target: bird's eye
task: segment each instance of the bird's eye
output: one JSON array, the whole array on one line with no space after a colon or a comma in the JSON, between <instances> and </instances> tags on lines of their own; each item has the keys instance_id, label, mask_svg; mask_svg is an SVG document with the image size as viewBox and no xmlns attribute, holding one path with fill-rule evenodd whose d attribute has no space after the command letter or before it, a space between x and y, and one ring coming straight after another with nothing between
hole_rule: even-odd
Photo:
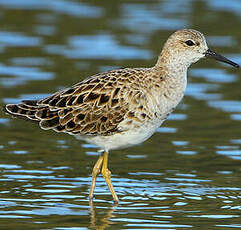
<instances>
[{"instance_id":1,"label":"bird's eye","mask_svg":"<svg viewBox=\"0 0 241 230\"><path fill-rule=\"evenodd\" d=\"M196 44L191 40L187 40L186 42L185 40L185 44L189 45L187 46L192 46Z\"/></svg>"}]
</instances>

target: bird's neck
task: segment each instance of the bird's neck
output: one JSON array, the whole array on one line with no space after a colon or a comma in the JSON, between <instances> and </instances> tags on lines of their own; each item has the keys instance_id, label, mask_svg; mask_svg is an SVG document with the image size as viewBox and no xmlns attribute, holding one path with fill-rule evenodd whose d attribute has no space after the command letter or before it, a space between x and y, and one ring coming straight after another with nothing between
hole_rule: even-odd
<instances>
[{"instance_id":1,"label":"bird's neck","mask_svg":"<svg viewBox=\"0 0 241 230\"><path fill-rule=\"evenodd\" d=\"M186 75L187 70L190 65L191 64L187 64L185 59L173 50L167 49L163 49L159 57L155 66L156 69L160 68L161 69L165 69L167 73L168 71L168 76L172 77L176 77Z\"/></svg>"}]
</instances>

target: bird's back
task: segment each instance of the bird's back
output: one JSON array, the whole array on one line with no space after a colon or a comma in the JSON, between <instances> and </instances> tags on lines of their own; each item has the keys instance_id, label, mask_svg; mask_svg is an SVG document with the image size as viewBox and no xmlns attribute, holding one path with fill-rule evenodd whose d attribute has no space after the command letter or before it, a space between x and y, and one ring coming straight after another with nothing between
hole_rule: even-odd
<instances>
[{"instance_id":1,"label":"bird's back","mask_svg":"<svg viewBox=\"0 0 241 230\"><path fill-rule=\"evenodd\" d=\"M153 118L154 114L150 107L153 107L151 95L154 88L160 87L161 80L158 75L158 73L151 68L126 68L124 69L114 70L95 75L77 84L72 87L58 92L46 98L39 100L26 100L19 104L8 104L5 108L6 112L15 117L21 118L38 122L42 129L52 129L58 132L65 132L76 135L82 135L94 136L98 135L107 136L117 132L122 132L129 128L140 125L146 120Z\"/></svg>"}]
</instances>

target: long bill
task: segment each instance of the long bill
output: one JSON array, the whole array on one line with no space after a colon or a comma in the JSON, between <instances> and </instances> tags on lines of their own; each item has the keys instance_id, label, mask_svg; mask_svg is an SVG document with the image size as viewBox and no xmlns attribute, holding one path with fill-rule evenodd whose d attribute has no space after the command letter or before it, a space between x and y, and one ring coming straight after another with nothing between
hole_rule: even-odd
<instances>
[{"instance_id":1,"label":"long bill","mask_svg":"<svg viewBox=\"0 0 241 230\"><path fill-rule=\"evenodd\" d=\"M217 60L231 65L237 68L239 68L239 65L219 54L209 49L205 52L205 57L211 58Z\"/></svg>"}]
</instances>

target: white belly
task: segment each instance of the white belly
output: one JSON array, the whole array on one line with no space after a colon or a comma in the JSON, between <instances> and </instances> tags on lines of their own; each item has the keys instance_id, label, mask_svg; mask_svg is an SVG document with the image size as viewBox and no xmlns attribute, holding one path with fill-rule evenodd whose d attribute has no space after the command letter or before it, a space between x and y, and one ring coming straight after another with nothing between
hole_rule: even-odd
<instances>
[{"instance_id":1,"label":"white belly","mask_svg":"<svg viewBox=\"0 0 241 230\"><path fill-rule=\"evenodd\" d=\"M114 134L115 135L105 136L96 136L90 137L92 136L79 136L81 137L75 136L79 139L81 139L98 146L99 147L104 150L108 151L114 149L120 149L128 147L135 145L137 145L143 142L153 135L156 129L160 126L163 121L158 121L160 122L152 122L144 125L138 128L133 129Z\"/></svg>"}]
</instances>

